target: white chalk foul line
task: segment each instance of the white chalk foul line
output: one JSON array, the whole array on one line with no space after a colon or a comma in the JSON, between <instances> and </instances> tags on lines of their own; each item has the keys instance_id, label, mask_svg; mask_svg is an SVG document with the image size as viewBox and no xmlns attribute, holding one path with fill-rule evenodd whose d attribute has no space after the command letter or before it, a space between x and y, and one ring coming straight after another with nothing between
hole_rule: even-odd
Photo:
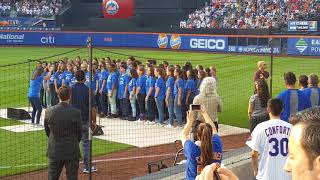
<instances>
[{"instance_id":1,"label":"white chalk foul line","mask_svg":"<svg viewBox=\"0 0 320 180\"><path fill-rule=\"evenodd\" d=\"M161 155L156 155L140 156L131 157L119 158L105 159L101 159L92 161L93 163L108 162L116 161L133 160L137 159L152 158L168 156L175 156L175 154L159 154ZM47 166L47 164L23 164L25 165L8 166L0 166L0 169L4 169L21 168L26 167L43 166ZM82 161L79 163L83 163Z\"/></svg>"}]
</instances>

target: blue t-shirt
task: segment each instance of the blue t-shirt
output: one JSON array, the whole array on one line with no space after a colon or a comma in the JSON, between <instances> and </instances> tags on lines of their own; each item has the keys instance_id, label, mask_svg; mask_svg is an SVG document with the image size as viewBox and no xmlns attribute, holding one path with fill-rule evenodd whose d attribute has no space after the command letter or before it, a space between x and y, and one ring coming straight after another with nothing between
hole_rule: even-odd
<instances>
[{"instance_id":1,"label":"blue t-shirt","mask_svg":"<svg viewBox=\"0 0 320 180\"><path fill-rule=\"evenodd\" d=\"M174 87L174 96L177 96L178 95L178 91L180 87L182 90L182 96L183 98L184 84L183 79L179 78L175 84Z\"/></svg>"},{"instance_id":2,"label":"blue t-shirt","mask_svg":"<svg viewBox=\"0 0 320 180\"><path fill-rule=\"evenodd\" d=\"M150 95L152 97L154 97L155 93L155 81L156 83L155 77L150 76L150 77L147 78L146 83L146 94L148 94L150 88L153 87L153 89Z\"/></svg>"},{"instance_id":3,"label":"blue t-shirt","mask_svg":"<svg viewBox=\"0 0 320 180\"><path fill-rule=\"evenodd\" d=\"M139 94L144 94L145 96L146 92L146 76L142 75L144 76L140 76L137 80L136 87L137 88L141 87L140 88Z\"/></svg>"},{"instance_id":4,"label":"blue t-shirt","mask_svg":"<svg viewBox=\"0 0 320 180\"><path fill-rule=\"evenodd\" d=\"M70 86L74 85L78 82L77 81L74 73L73 76L70 82Z\"/></svg>"},{"instance_id":5,"label":"blue t-shirt","mask_svg":"<svg viewBox=\"0 0 320 180\"><path fill-rule=\"evenodd\" d=\"M65 73L63 72L57 72L59 71L55 72L54 77L55 80L57 80L57 83L58 87L62 86L62 81L65 77Z\"/></svg>"},{"instance_id":6,"label":"blue t-shirt","mask_svg":"<svg viewBox=\"0 0 320 180\"><path fill-rule=\"evenodd\" d=\"M92 76L92 79L91 90L94 91L96 90L96 85L98 78L97 74L96 74ZM86 79L85 85L88 87L89 87L89 82L90 84L89 80L90 82L90 73L88 70L85 75Z\"/></svg>"},{"instance_id":7,"label":"blue t-shirt","mask_svg":"<svg viewBox=\"0 0 320 180\"><path fill-rule=\"evenodd\" d=\"M117 76L115 72L113 72L110 74L109 75L107 79L107 83L106 88L109 94L110 92L111 94L113 84L115 89L117 88Z\"/></svg>"},{"instance_id":8,"label":"blue t-shirt","mask_svg":"<svg viewBox=\"0 0 320 180\"><path fill-rule=\"evenodd\" d=\"M104 79L105 80L107 81L108 76L108 72L106 70L102 70L101 74L100 72L99 81L99 88L102 89L103 92L107 91L106 90L106 85L105 83L104 87L102 87Z\"/></svg>"},{"instance_id":9,"label":"blue t-shirt","mask_svg":"<svg viewBox=\"0 0 320 180\"><path fill-rule=\"evenodd\" d=\"M186 179L189 180L193 180L196 178L197 174L197 168L198 162L197 160L199 156L200 158L201 152L200 147L190 140L187 140L184 145L184 154L186 158ZM222 142L220 137L216 134L212 136L213 152L213 163L220 163L221 165L222 157L222 152L223 154L222 146Z\"/></svg>"},{"instance_id":10,"label":"blue t-shirt","mask_svg":"<svg viewBox=\"0 0 320 180\"><path fill-rule=\"evenodd\" d=\"M308 88L307 88L303 90L302 91L304 95L305 95L308 100L309 98L312 107L316 106L320 106L320 88L316 87L310 87Z\"/></svg>"},{"instance_id":11,"label":"blue t-shirt","mask_svg":"<svg viewBox=\"0 0 320 180\"><path fill-rule=\"evenodd\" d=\"M157 99L162 101L163 100L165 99L166 89L166 84L163 78L161 77L159 77L156 81L155 88L159 88L160 89L159 93L157 97Z\"/></svg>"},{"instance_id":12,"label":"blue t-shirt","mask_svg":"<svg viewBox=\"0 0 320 180\"><path fill-rule=\"evenodd\" d=\"M45 76L41 75L39 76L35 79L34 80L30 80L30 84L28 92L28 97L40 97L40 91L43 81L44 77Z\"/></svg>"},{"instance_id":13,"label":"blue t-shirt","mask_svg":"<svg viewBox=\"0 0 320 180\"><path fill-rule=\"evenodd\" d=\"M53 85L54 84L55 74L54 72L52 75L51 73L50 79L47 81L49 81L49 85Z\"/></svg>"},{"instance_id":14,"label":"blue t-shirt","mask_svg":"<svg viewBox=\"0 0 320 180\"><path fill-rule=\"evenodd\" d=\"M136 78L132 78L129 83L129 86L128 91L131 93L133 91L134 87L136 87L137 78L136 80Z\"/></svg>"},{"instance_id":15,"label":"blue t-shirt","mask_svg":"<svg viewBox=\"0 0 320 180\"><path fill-rule=\"evenodd\" d=\"M170 92L170 97L174 97L174 91L173 93L174 89L174 82L175 84L174 79L173 77L169 77L167 80L166 85L166 92L170 86L171 91Z\"/></svg>"},{"instance_id":16,"label":"blue t-shirt","mask_svg":"<svg viewBox=\"0 0 320 180\"><path fill-rule=\"evenodd\" d=\"M279 98L282 102L284 107L280 117L281 117L281 119L287 122L290 116L291 115L299 111L301 111L310 107L311 107L310 99L309 99L304 95L302 91L294 89L287 89L289 90L285 90L280 93L277 98ZM291 101L291 94L296 92L298 100L298 104L294 105L293 104Z\"/></svg>"},{"instance_id":17,"label":"blue t-shirt","mask_svg":"<svg viewBox=\"0 0 320 180\"><path fill-rule=\"evenodd\" d=\"M194 79L188 79L185 86L185 92L188 93L186 92L191 91L191 93L192 93L196 94L197 86L196 88L196 83Z\"/></svg>"},{"instance_id":18,"label":"blue t-shirt","mask_svg":"<svg viewBox=\"0 0 320 180\"><path fill-rule=\"evenodd\" d=\"M74 76L72 72L68 71L65 72L64 81L64 85L67 86L71 86L71 81L73 77Z\"/></svg>"},{"instance_id":19,"label":"blue t-shirt","mask_svg":"<svg viewBox=\"0 0 320 180\"><path fill-rule=\"evenodd\" d=\"M118 99L122 99L124 98L123 96L125 89L125 88L129 83L129 76L126 74L121 74L121 76L119 78L118 94ZM129 94L128 92L130 91L127 91L125 98L128 98Z\"/></svg>"}]
</instances>

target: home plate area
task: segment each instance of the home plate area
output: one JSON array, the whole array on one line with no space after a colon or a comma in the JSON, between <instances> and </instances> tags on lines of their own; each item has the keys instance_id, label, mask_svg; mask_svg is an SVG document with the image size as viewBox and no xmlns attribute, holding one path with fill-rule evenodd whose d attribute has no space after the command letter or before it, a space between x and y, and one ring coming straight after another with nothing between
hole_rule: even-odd
<instances>
[{"instance_id":1,"label":"home plate area","mask_svg":"<svg viewBox=\"0 0 320 180\"><path fill-rule=\"evenodd\" d=\"M104 132L104 135L96 136L95 137L102 140L106 140L131 145L137 147L146 147L164 144L172 143L180 138L181 128L168 128L158 125L150 125L143 123L134 122L132 121L122 120L118 118L110 119L97 117L97 124L101 126ZM17 132L39 131L44 129L43 123L44 115L44 110L41 117L40 125L32 125L30 120L18 120L25 124L20 125L8 126L0 127L2 129L10 131ZM240 128L228 125L220 124L219 127L219 136L225 136L239 134L247 133L250 131L248 129ZM0 117L7 118L7 114L5 109L0 109ZM28 108L21 108L26 110Z\"/></svg>"}]
</instances>

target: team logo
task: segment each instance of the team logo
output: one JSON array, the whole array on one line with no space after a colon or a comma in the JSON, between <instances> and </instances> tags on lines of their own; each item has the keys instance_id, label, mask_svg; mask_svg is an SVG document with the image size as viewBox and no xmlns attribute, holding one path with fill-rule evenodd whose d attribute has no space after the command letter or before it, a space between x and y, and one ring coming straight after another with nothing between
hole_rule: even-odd
<instances>
[{"instance_id":1,"label":"team logo","mask_svg":"<svg viewBox=\"0 0 320 180\"><path fill-rule=\"evenodd\" d=\"M308 45L306 41L302 38L296 43L296 45L295 46L300 53L302 53L307 49Z\"/></svg>"},{"instance_id":2,"label":"team logo","mask_svg":"<svg viewBox=\"0 0 320 180\"><path fill-rule=\"evenodd\" d=\"M168 43L168 38L167 34L159 34L157 42L159 48L166 48Z\"/></svg>"},{"instance_id":3,"label":"team logo","mask_svg":"<svg viewBox=\"0 0 320 180\"><path fill-rule=\"evenodd\" d=\"M111 0L107 2L106 5L106 10L107 14L112 15L113 15L117 14L119 10L119 6L117 2L113 0Z\"/></svg>"},{"instance_id":4,"label":"team logo","mask_svg":"<svg viewBox=\"0 0 320 180\"><path fill-rule=\"evenodd\" d=\"M181 43L181 39L180 35L174 35L176 34L172 35L170 41L170 45L172 49L180 49Z\"/></svg>"}]
</instances>

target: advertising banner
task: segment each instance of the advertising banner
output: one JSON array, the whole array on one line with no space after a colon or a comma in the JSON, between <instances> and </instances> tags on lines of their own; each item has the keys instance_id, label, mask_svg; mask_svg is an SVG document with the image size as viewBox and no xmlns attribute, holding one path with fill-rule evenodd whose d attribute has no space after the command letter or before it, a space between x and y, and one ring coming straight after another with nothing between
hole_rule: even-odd
<instances>
[{"instance_id":1,"label":"advertising banner","mask_svg":"<svg viewBox=\"0 0 320 180\"><path fill-rule=\"evenodd\" d=\"M210 36L194 36L174 34L141 34L127 33L129 34L121 33L82 33L60 32L12 32L0 31L0 45L28 45L51 46L85 46L88 37L91 36L93 39L93 46L110 47L126 47L149 48L153 48L183 50L201 51L224 52L228 52L228 40L226 37Z\"/></svg>"},{"instance_id":2,"label":"advertising banner","mask_svg":"<svg viewBox=\"0 0 320 180\"><path fill-rule=\"evenodd\" d=\"M241 53L258 54L270 54L271 52L271 47L265 46L229 46L229 47L228 51L231 52ZM273 53L276 54L280 54L281 52L281 47L273 47Z\"/></svg>"},{"instance_id":3,"label":"advertising banner","mask_svg":"<svg viewBox=\"0 0 320 180\"><path fill-rule=\"evenodd\" d=\"M320 56L320 38L288 38L288 54L291 55L303 55L316 56Z\"/></svg>"},{"instance_id":4,"label":"advertising banner","mask_svg":"<svg viewBox=\"0 0 320 180\"><path fill-rule=\"evenodd\" d=\"M134 0L103 0L102 7L103 5L103 13L105 18L128 18L133 16L134 14Z\"/></svg>"}]
</instances>

